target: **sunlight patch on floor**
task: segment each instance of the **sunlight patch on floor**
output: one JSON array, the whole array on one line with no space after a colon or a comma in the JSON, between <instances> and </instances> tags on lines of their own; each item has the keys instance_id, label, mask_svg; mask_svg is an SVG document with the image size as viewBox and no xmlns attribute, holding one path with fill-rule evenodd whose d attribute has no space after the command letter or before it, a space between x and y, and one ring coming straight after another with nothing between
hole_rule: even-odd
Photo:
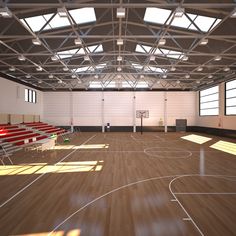
<instances>
[{"instance_id":1,"label":"sunlight patch on floor","mask_svg":"<svg viewBox=\"0 0 236 236\"><path fill-rule=\"evenodd\" d=\"M228 153L235 155L236 155L236 143L229 142L223 141L219 141L209 147Z\"/></svg>"},{"instance_id":2,"label":"sunlight patch on floor","mask_svg":"<svg viewBox=\"0 0 236 236\"><path fill-rule=\"evenodd\" d=\"M27 234L13 235L16 236L48 236L50 234L50 236L80 236L81 231L78 229L74 230L71 230L66 232L64 231L51 232L51 234L50 232L34 233Z\"/></svg>"},{"instance_id":3,"label":"sunlight patch on floor","mask_svg":"<svg viewBox=\"0 0 236 236\"><path fill-rule=\"evenodd\" d=\"M72 145L58 145L52 148L52 149L56 150L69 149L107 149L109 148L109 144L86 144L82 145L78 145L80 146Z\"/></svg>"},{"instance_id":4,"label":"sunlight patch on floor","mask_svg":"<svg viewBox=\"0 0 236 236\"><path fill-rule=\"evenodd\" d=\"M202 144L211 140L213 139L211 138L210 138L198 135L192 134L190 135L189 135L181 137L181 138L198 144Z\"/></svg>"},{"instance_id":5,"label":"sunlight patch on floor","mask_svg":"<svg viewBox=\"0 0 236 236\"><path fill-rule=\"evenodd\" d=\"M48 165L50 164L40 163L36 164L36 163L25 165L12 165L0 166L0 176L13 175L26 175L33 174L54 173L67 173L84 172L88 172L101 171L102 167L103 161L79 161L75 162L61 162L55 165Z\"/></svg>"}]
</instances>

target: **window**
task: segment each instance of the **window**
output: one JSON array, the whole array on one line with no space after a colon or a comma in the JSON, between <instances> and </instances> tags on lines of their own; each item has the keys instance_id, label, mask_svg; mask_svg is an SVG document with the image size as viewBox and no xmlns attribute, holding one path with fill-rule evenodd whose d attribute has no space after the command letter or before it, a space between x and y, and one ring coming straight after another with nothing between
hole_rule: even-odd
<instances>
[{"instance_id":1,"label":"window","mask_svg":"<svg viewBox=\"0 0 236 236\"><path fill-rule=\"evenodd\" d=\"M219 114L219 86L215 86L201 91L200 92L200 116L204 116L217 115Z\"/></svg>"},{"instance_id":2,"label":"window","mask_svg":"<svg viewBox=\"0 0 236 236\"><path fill-rule=\"evenodd\" d=\"M29 89L25 89L25 102L36 103L37 101L37 96L36 91Z\"/></svg>"},{"instance_id":3,"label":"window","mask_svg":"<svg viewBox=\"0 0 236 236\"><path fill-rule=\"evenodd\" d=\"M235 80L228 82L225 85L225 114L228 115L236 115L236 78Z\"/></svg>"}]
</instances>

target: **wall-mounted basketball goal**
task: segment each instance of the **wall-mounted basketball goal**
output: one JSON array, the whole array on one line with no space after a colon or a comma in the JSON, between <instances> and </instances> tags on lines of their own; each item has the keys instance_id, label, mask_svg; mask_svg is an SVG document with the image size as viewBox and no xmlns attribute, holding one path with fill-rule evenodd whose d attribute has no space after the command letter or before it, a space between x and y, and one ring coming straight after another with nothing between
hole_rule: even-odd
<instances>
[{"instance_id":1,"label":"wall-mounted basketball goal","mask_svg":"<svg viewBox=\"0 0 236 236\"><path fill-rule=\"evenodd\" d=\"M141 135L143 132L143 118L149 118L149 110L136 110L136 118L140 118L141 120Z\"/></svg>"}]
</instances>

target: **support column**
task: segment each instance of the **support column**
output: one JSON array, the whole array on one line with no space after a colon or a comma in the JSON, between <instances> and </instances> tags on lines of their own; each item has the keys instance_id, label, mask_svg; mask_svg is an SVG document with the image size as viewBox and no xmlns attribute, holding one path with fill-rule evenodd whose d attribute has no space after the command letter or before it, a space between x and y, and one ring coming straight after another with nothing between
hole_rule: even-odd
<instances>
[{"instance_id":1,"label":"support column","mask_svg":"<svg viewBox=\"0 0 236 236\"><path fill-rule=\"evenodd\" d=\"M70 121L71 131L73 134L74 130L74 123L73 118L74 118L73 103L73 93L71 90L70 95Z\"/></svg>"},{"instance_id":2,"label":"support column","mask_svg":"<svg viewBox=\"0 0 236 236\"><path fill-rule=\"evenodd\" d=\"M102 132L105 132L104 117L104 93L102 90L102 96L101 111L102 125Z\"/></svg>"},{"instance_id":3,"label":"support column","mask_svg":"<svg viewBox=\"0 0 236 236\"><path fill-rule=\"evenodd\" d=\"M167 92L164 92L164 131L167 132Z\"/></svg>"},{"instance_id":4,"label":"support column","mask_svg":"<svg viewBox=\"0 0 236 236\"><path fill-rule=\"evenodd\" d=\"M134 91L133 96L133 132L136 132L136 95Z\"/></svg>"}]
</instances>

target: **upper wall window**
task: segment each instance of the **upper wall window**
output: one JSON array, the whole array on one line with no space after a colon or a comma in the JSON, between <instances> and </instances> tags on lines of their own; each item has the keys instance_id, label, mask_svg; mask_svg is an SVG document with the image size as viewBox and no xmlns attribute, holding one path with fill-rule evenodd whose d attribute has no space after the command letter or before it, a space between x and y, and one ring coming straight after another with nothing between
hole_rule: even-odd
<instances>
[{"instance_id":1,"label":"upper wall window","mask_svg":"<svg viewBox=\"0 0 236 236\"><path fill-rule=\"evenodd\" d=\"M26 88L25 91L25 102L36 103L37 101L37 95L36 91L29 89Z\"/></svg>"},{"instance_id":2,"label":"upper wall window","mask_svg":"<svg viewBox=\"0 0 236 236\"><path fill-rule=\"evenodd\" d=\"M215 86L201 91L199 96L200 100L200 116L204 116L219 115L219 86Z\"/></svg>"},{"instance_id":3,"label":"upper wall window","mask_svg":"<svg viewBox=\"0 0 236 236\"><path fill-rule=\"evenodd\" d=\"M225 96L226 94L225 101L225 114L228 115L236 115L236 79L229 82L226 82L225 87L225 92L226 90Z\"/></svg>"}]
</instances>

